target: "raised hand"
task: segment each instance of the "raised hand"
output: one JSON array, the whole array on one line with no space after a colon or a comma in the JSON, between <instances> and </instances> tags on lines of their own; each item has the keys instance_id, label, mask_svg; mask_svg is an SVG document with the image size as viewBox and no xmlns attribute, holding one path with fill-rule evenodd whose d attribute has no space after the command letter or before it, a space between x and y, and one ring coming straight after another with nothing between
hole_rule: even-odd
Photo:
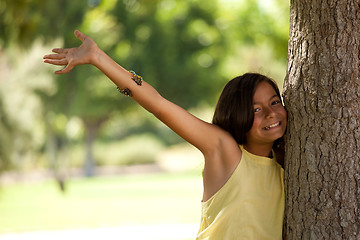
<instances>
[{"instance_id":1,"label":"raised hand","mask_svg":"<svg viewBox=\"0 0 360 240\"><path fill-rule=\"evenodd\" d=\"M63 74L68 72L72 70L75 66L79 65L88 64L92 64L96 55L99 50L96 43L89 37L77 30L74 33L77 38L83 42L79 47L63 49L64 48L56 48L51 51L56 54L48 54L43 57L45 63L56 65L65 66L62 70L55 71L55 74Z\"/></svg>"}]
</instances>

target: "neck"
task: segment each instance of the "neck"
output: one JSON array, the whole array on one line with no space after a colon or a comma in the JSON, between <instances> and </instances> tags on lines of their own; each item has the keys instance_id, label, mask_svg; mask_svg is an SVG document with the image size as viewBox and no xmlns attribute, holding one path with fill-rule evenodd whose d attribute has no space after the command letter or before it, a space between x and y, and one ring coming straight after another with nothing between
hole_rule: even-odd
<instances>
[{"instance_id":1,"label":"neck","mask_svg":"<svg viewBox=\"0 0 360 240\"><path fill-rule=\"evenodd\" d=\"M273 143L257 145L253 145L253 144L246 143L245 145L244 143L244 149L251 153L255 155L266 157L272 157L272 149Z\"/></svg>"}]
</instances>

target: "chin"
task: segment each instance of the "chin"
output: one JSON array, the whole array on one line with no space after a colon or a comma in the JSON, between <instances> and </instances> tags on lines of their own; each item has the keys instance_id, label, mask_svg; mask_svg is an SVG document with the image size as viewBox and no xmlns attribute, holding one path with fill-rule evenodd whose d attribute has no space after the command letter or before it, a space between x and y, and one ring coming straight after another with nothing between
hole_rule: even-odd
<instances>
[{"instance_id":1,"label":"chin","mask_svg":"<svg viewBox=\"0 0 360 240\"><path fill-rule=\"evenodd\" d=\"M280 134L275 134L271 139L271 141L275 142L277 140L283 137L285 135L283 134L282 134L278 133Z\"/></svg>"}]
</instances>

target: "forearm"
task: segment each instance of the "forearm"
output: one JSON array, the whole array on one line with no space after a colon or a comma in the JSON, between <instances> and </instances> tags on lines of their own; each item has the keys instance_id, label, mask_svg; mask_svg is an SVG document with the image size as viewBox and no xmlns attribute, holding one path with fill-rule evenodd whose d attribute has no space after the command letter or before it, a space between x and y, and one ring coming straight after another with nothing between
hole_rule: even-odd
<instances>
[{"instance_id":1,"label":"forearm","mask_svg":"<svg viewBox=\"0 0 360 240\"><path fill-rule=\"evenodd\" d=\"M92 63L95 66L100 70L117 86L122 89L126 88L130 90L132 94L132 98L147 110L153 113L156 112L156 107L158 106L157 101L160 101L162 98L156 90L150 85L143 81L140 87L136 82L132 80L132 74L118 64L105 53L100 49L98 49L93 58Z\"/></svg>"},{"instance_id":2,"label":"forearm","mask_svg":"<svg viewBox=\"0 0 360 240\"><path fill-rule=\"evenodd\" d=\"M218 130L214 130L213 126L195 117L182 108L160 96L158 92L150 85L143 81L141 86L137 85L135 81L132 80L132 74L130 73L118 64L102 51L99 49L94 61L90 62L100 70L121 89L128 88L132 94L132 98L148 111L152 113L156 117L176 133L187 141L195 146L202 151L207 151L207 149L212 149L213 143L217 141L218 135Z\"/></svg>"}]
</instances>

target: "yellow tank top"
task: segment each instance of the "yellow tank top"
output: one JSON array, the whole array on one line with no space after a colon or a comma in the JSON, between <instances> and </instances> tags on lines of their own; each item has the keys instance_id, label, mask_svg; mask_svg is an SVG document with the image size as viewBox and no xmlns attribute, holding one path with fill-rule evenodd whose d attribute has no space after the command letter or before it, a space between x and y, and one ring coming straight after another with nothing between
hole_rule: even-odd
<instances>
[{"instance_id":1,"label":"yellow tank top","mask_svg":"<svg viewBox=\"0 0 360 240\"><path fill-rule=\"evenodd\" d=\"M238 239L245 240L273 240L282 239L282 232L284 212L284 172L281 166L277 163L275 158L268 158L255 155L248 152L240 145L242 153L241 160L232 175L220 190L213 195L210 199L202 203L202 216L200 229L196 240L234 240Z\"/></svg>"}]
</instances>

